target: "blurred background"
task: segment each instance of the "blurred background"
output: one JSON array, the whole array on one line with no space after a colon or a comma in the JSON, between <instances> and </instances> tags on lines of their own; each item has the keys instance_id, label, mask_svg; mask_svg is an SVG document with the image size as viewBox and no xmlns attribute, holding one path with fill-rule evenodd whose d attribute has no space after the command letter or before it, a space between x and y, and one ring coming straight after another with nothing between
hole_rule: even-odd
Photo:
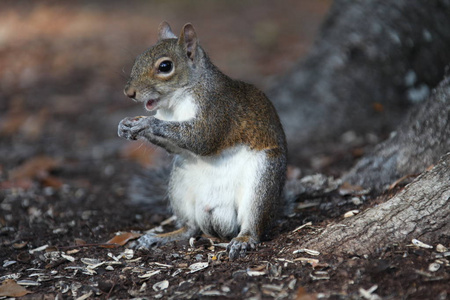
<instances>
[{"instance_id":1,"label":"blurred background","mask_svg":"<svg viewBox=\"0 0 450 300\"><path fill-rule=\"evenodd\" d=\"M331 4L332 0L165 0L43 1L1 0L0 5L0 247L0 275L36 281L36 268L45 270L43 278L52 273L40 286L27 287L35 292L27 299L50 298L70 284L74 297L97 287L103 286L106 297L127 298L148 283L147 291L151 292L154 281L163 279L166 270L151 279L137 277L139 273L120 267L93 277L69 268L60 259L53 265L40 253L28 251L46 245L61 247L88 244L77 256L104 260L107 252L94 247L109 240L119 231L143 231L160 225L168 218L164 168L154 169L168 164L171 158L163 150L142 141L131 142L117 137L117 125L124 117L143 115L143 107L124 96L123 89L136 56L155 43L159 22L168 21L176 34L190 21L195 27L201 44L214 62L225 74L254 84L269 93L273 84L278 88L271 94L289 123L291 155L306 158L290 162L288 177L295 179L318 170L323 174L339 176L372 146L387 137L406 112L409 100L425 99L429 92L443 77L444 66L450 61L449 7L446 1L342 1L324 26L328 40L322 39L308 63L297 69L291 79L281 77L299 64L311 48ZM282 282L272 275L274 269L280 275L282 261L261 266L270 271L266 281L263 277L248 279L241 269L260 269L260 261L272 261L273 253L287 254L305 234L316 233L315 229L341 219L346 211L368 207L364 188L349 184L341 195L314 196L305 206L301 195L311 193L295 180L290 187L292 194L300 194L297 212L282 220L275 229L274 238L246 264L214 264L213 276L197 273L193 279L181 276L170 279L170 291L206 292L225 283L234 285L232 291L265 298L269 285L280 288L278 298L296 294L301 298L315 298L316 294L306 294L306 288L340 299L361 296L361 290L377 284L380 295L408 295L415 299L431 299L421 293L446 296L445 269L433 274L415 272L416 268L426 270L435 259L435 252L389 246L371 259L347 260L348 256L322 255L317 270L332 270L331 280L313 275L317 271L305 266L283 263ZM138 264L158 261L176 266L201 258L193 252L181 253L181 247L168 248L133 262ZM306 231L296 232L300 225L310 221L315 225ZM149 192L159 202L144 206ZM325 185L325 177L317 176L317 186ZM123 249L108 249L118 258ZM373 203L380 203L384 198L377 198ZM377 159L375 170L381 169ZM208 246L199 244L198 250Z\"/></svg>"},{"instance_id":2,"label":"blurred background","mask_svg":"<svg viewBox=\"0 0 450 300\"><path fill-rule=\"evenodd\" d=\"M156 148L142 143L131 143L118 138L116 132L118 122L124 117L142 113L142 108L125 97L122 91L135 57L156 42L158 24L165 19L170 23L174 32L178 33L186 22L191 22L195 27L201 43L217 66L229 76L256 84L259 88L266 90L274 79L288 70L306 54L330 5L331 0L275 1L264 0L254 1L177 1L0 1L0 178L4 187L29 185L49 169L58 166L66 171L70 164L93 164L107 168L106 162L117 159L134 161L147 166L160 160L151 158ZM22 171L30 164L31 174Z\"/></svg>"}]
</instances>

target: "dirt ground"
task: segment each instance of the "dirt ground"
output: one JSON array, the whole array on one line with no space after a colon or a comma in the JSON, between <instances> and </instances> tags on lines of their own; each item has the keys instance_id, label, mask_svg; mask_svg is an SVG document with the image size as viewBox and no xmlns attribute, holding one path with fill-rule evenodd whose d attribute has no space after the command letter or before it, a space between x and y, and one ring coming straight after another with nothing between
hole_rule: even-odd
<instances>
[{"instance_id":1,"label":"dirt ground","mask_svg":"<svg viewBox=\"0 0 450 300\"><path fill-rule=\"evenodd\" d=\"M56 1L47 1L31 4L25 1L3 1L0 5L0 202L0 298L21 297L25 299L122 299L134 298L191 299L447 299L450 292L449 251L436 245L449 246L450 241L438 241L429 248L404 244L382 245L369 257L341 256L302 249L301 242L306 235L317 234L329 223L341 220L346 212L375 205L384 199L361 196L357 202L354 195L333 194L319 199L308 199L296 203L294 211L277 223L267 240L245 258L230 262L220 241L205 237L195 240L173 243L146 251L131 251L124 243L136 233L160 226L169 231L174 225L165 209L145 206L132 201L129 186L133 177L149 168L158 168L170 163L170 157L153 146L121 140L116 133L118 122L124 117L142 114L142 108L124 97L122 90L135 56L156 41L158 23L168 20L176 33L186 21L193 23L204 47L218 66L230 76L254 83L266 90L276 77L285 72L307 52L331 1L178 1L81 1L62 4ZM345 163L337 163L332 172L337 175L356 159L350 154L345 156ZM120 245L111 248L105 244L119 233L114 242ZM343 160L341 153L327 160L337 162ZM311 157L316 161L324 157Z\"/></svg>"}]
</instances>

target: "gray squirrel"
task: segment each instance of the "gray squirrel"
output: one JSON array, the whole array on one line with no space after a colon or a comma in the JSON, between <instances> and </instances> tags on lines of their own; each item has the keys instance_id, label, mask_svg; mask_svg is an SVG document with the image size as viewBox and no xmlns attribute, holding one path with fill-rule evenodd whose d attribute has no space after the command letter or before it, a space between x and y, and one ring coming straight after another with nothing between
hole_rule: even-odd
<instances>
[{"instance_id":1,"label":"gray squirrel","mask_svg":"<svg viewBox=\"0 0 450 300\"><path fill-rule=\"evenodd\" d=\"M287 155L285 134L275 109L264 93L249 84L231 79L214 66L199 43L193 26L189 23L184 26L178 39L167 22L162 22L159 27L158 43L138 56L132 69L130 78L123 92L131 99L142 103L151 116L127 117L118 124L118 136L130 140L146 140L165 149L175 155L169 181L168 194L171 207L180 225L178 230L168 233L159 234L147 233L138 239L137 248L147 248L172 241L186 239L203 233L231 241L227 248L231 260L246 255L247 250L254 249L270 226L283 203L282 194L286 173Z\"/></svg>"}]
</instances>

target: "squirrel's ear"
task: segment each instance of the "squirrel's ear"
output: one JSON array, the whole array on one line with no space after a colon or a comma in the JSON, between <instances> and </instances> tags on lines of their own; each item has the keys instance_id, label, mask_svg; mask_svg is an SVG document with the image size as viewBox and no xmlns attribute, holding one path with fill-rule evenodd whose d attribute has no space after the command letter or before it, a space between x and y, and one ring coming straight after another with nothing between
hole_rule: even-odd
<instances>
[{"instance_id":1,"label":"squirrel's ear","mask_svg":"<svg viewBox=\"0 0 450 300\"><path fill-rule=\"evenodd\" d=\"M187 56L192 60L194 60L196 54L197 46L197 36L194 28L191 23L186 23L188 24L185 24L182 30L180 35L179 42L184 48L186 51Z\"/></svg>"},{"instance_id":2,"label":"squirrel's ear","mask_svg":"<svg viewBox=\"0 0 450 300\"><path fill-rule=\"evenodd\" d=\"M169 24L165 21L163 21L159 26L159 36L158 41L166 39L170 39L177 38L177 36L173 33Z\"/></svg>"}]
</instances>

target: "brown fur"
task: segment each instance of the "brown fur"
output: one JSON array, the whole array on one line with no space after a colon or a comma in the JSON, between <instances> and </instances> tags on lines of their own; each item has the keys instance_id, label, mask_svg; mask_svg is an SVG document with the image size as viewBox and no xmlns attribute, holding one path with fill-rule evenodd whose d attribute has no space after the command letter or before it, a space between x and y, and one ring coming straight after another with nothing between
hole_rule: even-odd
<instances>
[{"instance_id":1,"label":"brown fur","mask_svg":"<svg viewBox=\"0 0 450 300\"><path fill-rule=\"evenodd\" d=\"M204 50L199 46L195 31L190 23L184 26L179 39L175 38L167 23L162 23L160 27L159 40L157 44L138 57L132 71L130 79L124 93L138 101L145 101L149 98L170 95L181 89L189 91L197 108L197 112L194 118L184 121L165 121L150 117L146 119L124 119L119 126L119 135L129 139L143 138L174 153L191 153L198 157L211 157L215 159L222 151L243 145L258 153L263 151L265 155L264 165L261 169L261 174L253 174L257 180L254 187L255 192L248 212L244 210L248 222L234 225L241 227L238 235L234 232L225 232L233 238L228 248L231 259L244 254L248 247L254 248L263 234L270 226L282 203L281 195L285 180L286 166L286 144L284 132L275 108L264 94L252 85L232 79L222 73L212 64ZM156 243L185 238L198 231L197 225L186 227L189 220L180 220L185 227L170 233L158 235L146 235L141 238L141 244L146 247ZM173 74L158 77L158 65L162 57L169 57L175 68ZM209 231L214 233L214 227Z\"/></svg>"}]
</instances>

